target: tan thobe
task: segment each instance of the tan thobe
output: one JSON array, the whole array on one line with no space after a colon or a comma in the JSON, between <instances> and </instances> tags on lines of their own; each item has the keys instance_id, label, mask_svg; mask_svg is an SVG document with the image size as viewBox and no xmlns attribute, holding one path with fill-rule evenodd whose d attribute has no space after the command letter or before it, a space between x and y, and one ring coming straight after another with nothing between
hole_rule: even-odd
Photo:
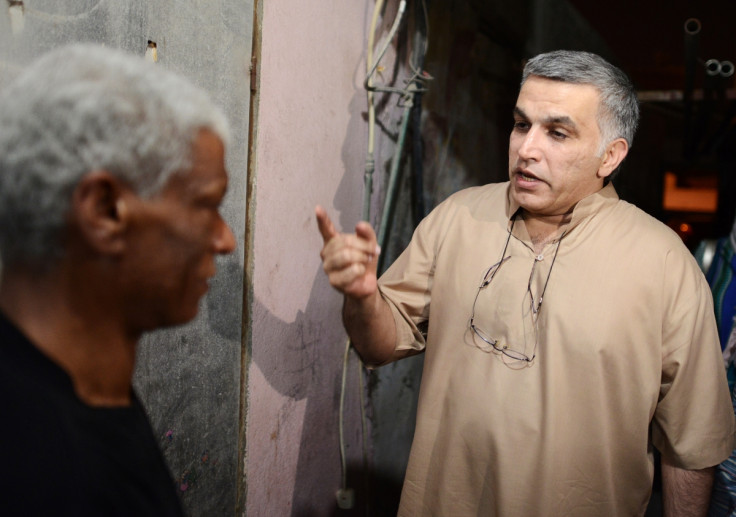
<instances>
[{"instance_id":1,"label":"tan thobe","mask_svg":"<svg viewBox=\"0 0 736 517\"><path fill-rule=\"evenodd\" d=\"M650 498L654 468L652 445L677 466L694 469L715 465L728 457L734 447L734 417L724 373L710 292L698 265L677 235L664 225L618 197L612 184L578 203L562 239L548 243L539 256L534 252L522 218L517 216L504 261L490 284L478 291L487 268L500 261L516 207L508 198L508 182L468 189L449 197L420 224L409 247L380 279L380 290L393 309L398 331L397 354L426 352L415 433L399 511L399 516L642 516ZM532 358L533 362L514 361L483 344L468 327L476 294L475 323L487 335ZM531 296L538 300L544 290L543 303L536 318L529 310ZM417 328L428 320L426 339Z\"/></svg>"}]
</instances>

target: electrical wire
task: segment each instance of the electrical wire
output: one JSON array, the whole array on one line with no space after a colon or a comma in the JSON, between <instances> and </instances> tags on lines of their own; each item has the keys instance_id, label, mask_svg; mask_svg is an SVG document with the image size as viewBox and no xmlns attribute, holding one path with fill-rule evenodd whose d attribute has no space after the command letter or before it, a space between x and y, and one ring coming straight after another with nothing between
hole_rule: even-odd
<instances>
[{"instance_id":1,"label":"electrical wire","mask_svg":"<svg viewBox=\"0 0 736 517\"><path fill-rule=\"evenodd\" d=\"M363 465L368 466L368 453L367 430L367 421L365 409L364 390L365 390L364 385L363 366L362 361L358 360L358 367L359 393L360 406L361 410L362 440ZM368 497L369 483L367 473L364 479L365 483L366 497L366 515L370 515L370 497Z\"/></svg>"},{"instance_id":2,"label":"electrical wire","mask_svg":"<svg viewBox=\"0 0 736 517\"><path fill-rule=\"evenodd\" d=\"M366 156L364 179L364 191L362 211L362 220L368 221L370 217L370 207L373 188L373 176L375 168L374 156L375 134L375 115L374 94L372 90L367 89L368 119L368 146ZM377 21L383 5L383 0L376 0L368 35L368 46L366 56L366 73L367 77L366 81L371 85L371 69L373 65L373 51Z\"/></svg>"},{"instance_id":3,"label":"electrical wire","mask_svg":"<svg viewBox=\"0 0 736 517\"><path fill-rule=\"evenodd\" d=\"M346 343L343 361L342 382L342 387L340 395L339 414L339 438L342 473L342 488L347 489L347 473L345 449L343 415L344 417L344 406L346 387L347 368L348 364L351 341L348 339Z\"/></svg>"},{"instance_id":4,"label":"electrical wire","mask_svg":"<svg viewBox=\"0 0 736 517\"><path fill-rule=\"evenodd\" d=\"M374 170L375 122L375 114L374 95L371 89L366 88L367 92L368 114L368 143L364 179L364 194L362 212L362 219L368 221L370 217L370 206L372 191L372 178ZM347 372L351 342L348 338L345 347L339 409L339 442L342 471L342 489L347 488L347 472L344 433L344 408L347 378ZM370 85L371 70L376 68L373 65L373 52L378 19L385 0L376 0L368 34L368 43L366 55L366 71L367 77L366 82ZM363 454L364 464L367 464L367 444L366 432L367 426L363 401L363 366L361 361L358 361L361 409L361 422L363 438Z\"/></svg>"},{"instance_id":5,"label":"electrical wire","mask_svg":"<svg viewBox=\"0 0 736 517\"><path fill-rule=\"evenodd\" d=\"M386 240L388 233L388 223L395 204L397 187L399 178L401 157L409 123L411 110L413 106L412 102L408 101L404 107L399 134L393 160L392 160L388 186L378 233L378 244L381 249L385 249ZM380 254L378 260L378 271L383 271L384 260L385 254ZM409 84L410 91L413 84Z\"/></svg>"},{"instance_id":6,"label":"electrical wire","mask_svg":"<svg viewBox=\"0 0 736 517\"><path fill-rule=\"evenodd\" d=\"M376 0L368 36L368 44L366 62L366 80L371 86L371 70L373 66L373 50L378 17L382 8L384 0ZM368 151L371 157L374 149L375 110L373 99L373 91L368 89L367 94L369 122L369 128Z\"/></svg>"},{"instance_id":7,"label":"electrical wire","mask_svg":"<svg viewBox=\"0 0 736 517\"><path fill-rule=\"evenodd\" d=\"M393 163L389 188L397 183L398 167L410 116L413 96L418 92L426 91L425 83L433 79L429 74L416 68L411 58L409 64L412 74L405 82L405 89L373 85L372 78L378 68L380 62L397 32L406 9L406 0L400 0L395 19L376 59L373 59L374 38L378 19L385 0L376 0L368 36L368 46L366 54L366 78L363 85L367 92L368 114L368 146L365 166L362 220L370 221L370 209L372 193L372 179L375 168L374 156L375 140L375 115L374 92L401 93L400 103L404 109L395 158ZM342 488L347 489L347 468L344 433L344 410L348 367L352 340L348 339L345 346L339 408L339 442L342 472ZM367 422L365 409L363 375L365 370L363 364L358 356L358 376L360 400L363 462L365 467L368 463ZM385 221L389 219L386 215L386 208L393 204L394 195L393 191L387 194L379 235L385 237L386 233ZM425 35L420 55L426 54L428 43L428 18L426 1L421 1L425 19ZM365 513L369 514L368 502Z\"/></svg>"},{"instance_id":8,"label":"electrical wire","mask_svg":"<svg viewBox=\"0 0 736 517\"><path fill-rule=\"evenodd\" d=\"M351 341L349 338L346 342L343 358L343 366L339 410L339 436L340 452L342 471L342 488L347 489L347 469L345 449L344 428L344 410L347 379L347 375L351 346ZM363 362L358 357L358 373L359 395L361 414L362 452L363 465L368 465L367 421L365 409L363 373Z\"/></svg>"},{"instance_id":9,"label":"electrical wire","mask_svg":"<svg viewBox=\"0 0 736 517\"><path fill-rule=\"evenodd\" d=\"M376 91L375 87L370 85L370 80L378 67L381 60L386 52L398 29L402 20L406 7L406 0L401 0L399 4L397 13L392 26L375 61L370 69L364 82L365 89L369 91Z\"/></svg>"}]
</instances>

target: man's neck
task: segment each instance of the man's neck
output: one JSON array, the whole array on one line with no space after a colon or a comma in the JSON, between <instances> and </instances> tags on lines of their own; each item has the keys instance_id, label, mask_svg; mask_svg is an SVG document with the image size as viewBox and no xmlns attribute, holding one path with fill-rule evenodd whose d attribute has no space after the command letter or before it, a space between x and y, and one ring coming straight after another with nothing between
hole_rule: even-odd
<instances>
[{"instance_id":1,"label":"man's neck","mask_svg":"<svg viewBox=\"0 0 736 517\"><path fill-rule=\"evenodd\" d=\"M96 299L93 293L85 287L94 282L73 281L59 271L40 274L28 271L5 270L0 287L0 309L29 339L37 348L70 375L77 396L84 402L93 406L128 406L131 401L131 390L136 344L139 336L128 336L114 318L114 314L103 300Z\"/></svg>"},{"instance_id":2,"label":"man's neck","mask_svg":"<svg viewBox=\"0 0 736 517\"><path fill-rule=\"evenodd\" d=\"M561 227L569 223L572 217L572 213L550 216L542 216L531 214L522 209L521 213L535 252L540 254L545 246L549 243L553 241L559 236Z\"/></svg>"}]
</instances>

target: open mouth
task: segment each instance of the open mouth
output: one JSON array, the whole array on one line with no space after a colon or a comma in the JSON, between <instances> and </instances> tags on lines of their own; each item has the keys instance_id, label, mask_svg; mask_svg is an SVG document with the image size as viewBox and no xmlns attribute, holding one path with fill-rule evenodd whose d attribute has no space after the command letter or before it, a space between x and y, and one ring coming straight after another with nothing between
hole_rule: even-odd
<instances>
[{"instance_id":1,"label":"open mouth","mask_svg":"<svg viewBox=\"0 0 736 517\"><path fill-rule=\"evenodd\" d=\"M533 174L528 171L517 169L516 173L517 177L526 182L534 182L541 181L540 179Z\"/></svg>"}]
</instances>

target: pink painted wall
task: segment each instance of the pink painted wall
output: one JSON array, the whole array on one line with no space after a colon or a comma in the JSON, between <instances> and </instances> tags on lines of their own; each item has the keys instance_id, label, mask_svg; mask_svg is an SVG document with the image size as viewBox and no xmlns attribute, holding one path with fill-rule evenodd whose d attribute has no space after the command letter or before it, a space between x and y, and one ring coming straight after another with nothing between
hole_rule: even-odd
<instances>
[{"instance_id":1,"label":"pink painted wall","mask_svg":"<svg viewBox=\"0 0 736 517\"><path fill-rule=\"evenodd\" d=\"M248 371L246 457L246 515L331 515L336 507L335 494L342 481L338 434L338 414L345 336L340 319L341 297L330 287L321 268L319 253L322 243L313 215L316 203L325 206L337 225L350 230L360 218L362 195L362 177L367 133L362 114L366 109L365 93L362 88L366 32L373 3L368 0L289 1L269 0L263 3L261 64L255 160L255 206L253 222L253 258L252 353ZM356 358L350 360L346 406L347 414L345 431L348 461L355 466L363 457Z\"/></svg>"}]
</instances>

